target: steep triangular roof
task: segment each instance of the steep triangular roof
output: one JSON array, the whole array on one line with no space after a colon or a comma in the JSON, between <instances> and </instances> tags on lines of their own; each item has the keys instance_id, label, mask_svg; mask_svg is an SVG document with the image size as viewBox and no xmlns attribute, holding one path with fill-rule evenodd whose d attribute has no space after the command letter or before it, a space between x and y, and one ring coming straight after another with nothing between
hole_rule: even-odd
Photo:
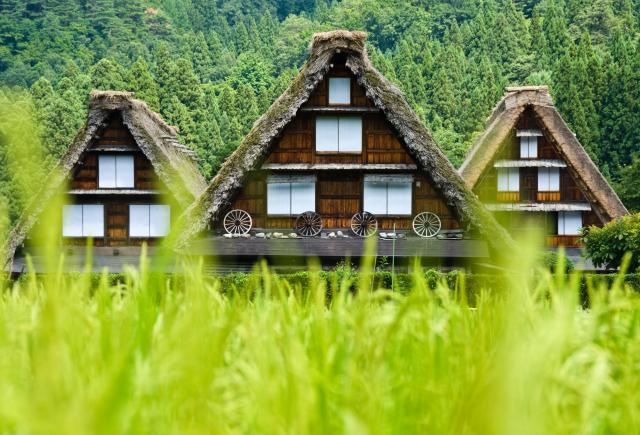
<instances>
[{"instance_id":1,"label":"steep triangular roof","mask_svg":"<svg viewBox=\"0 0 640 435\"><path fill-rule=\"evenodd\" d=\"M194 153L179 142L176 137L177 129L169 125L156 113L149 109L144 102L133 98L133 93L112 91L92 91L90 98L89 110L86 124L77 135L69 149L46 178L40 191L28 205L9 235L2 252L5 266L12 259L16 249L23 241L49 202L69 176L82 155L88 148L98 133L106 127L112 114L119 112L125 125L135 140L143 154L148 158L159 178L168 188L181 206L186 207L205 189L206 183L197 167Z\"/></svg>"},{"instance_id":2,"label":"steep triangular roof","mask_svg":"<svg viewBox=\"0 0 640 435\"><path fill-rule=\"evenodd\" d=\"M517 124L523 113L528 109L532 110L547 135L557 146L557 150L566 162L576 181L594 207L595 211L605 222L619 217L628 213L617 195L600 172L574 134L568 127L555 107L546 86L524 86L507 88L504 96L494 109L487 122L485 131L476 141L459 171L469 188L473 189Z\"/></svg>"},{"instance_id":3,"label":"steep triangular roof","mask_svg":"<svg viewBox=\"0 0 640 435\"><path fill-rule=\"evenodd\" d=\"M330 69L333 56L338 53L346 55L346 67L355 75L358 84L364 88L367 96L381 111L402 137L405 146L420 168L429 176L448 204L458 213L459 217L481 233L494 246L510 245L512 241L510 237L465 185L463 180L436 144L433 138L406 101L402 92L379 73L369 61L365 46L366 34L362 32L353 32L342 30L315 34L312 39L309 57L290 86L255 123L234 153L229 157L205 191L185 213L182 217L182 230L179 246L184 244L218 220L224 207L229 204L232 194L241 188L246 175L266 157L275 139L292 120Z\"/></svg>"}]
</instances>

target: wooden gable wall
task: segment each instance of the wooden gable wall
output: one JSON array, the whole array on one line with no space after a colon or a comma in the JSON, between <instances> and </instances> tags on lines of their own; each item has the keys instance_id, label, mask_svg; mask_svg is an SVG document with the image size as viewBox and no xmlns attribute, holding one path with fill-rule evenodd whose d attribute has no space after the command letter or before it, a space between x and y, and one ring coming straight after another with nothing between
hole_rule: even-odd
<instances>
[{"instance_id":1,"label":"wooden gable wall","mask_svg":"<svg viewBox=\"0 0 640 435\"><path fill-rule=\"evenodd\" d=\"M94 246L122 246L139 245L145 242L153 244L156 239L129 238L129 204L143 204L166 203L165 199L160 192L166 193L167 191L157 177L151 163L137 145L134 138L122 121L120 113L116 112L111 116L106 127L96 135L86 152L82 155L73 171L69 186L71 190L98 190L98 155L103 154L134 155L134 190L156 191L157 193L127 195L117 194L78 194L70 195L69 202L75 204L104 204L105 237L94 239ZM86 245L86 238L65 238L65 243L75 245ZM177 211L173 206L171 211L172 219Z\"/></svg>"},{"instance_id":2,"label":"wooden gable wall","mask_svg":"<svg viewBox=\"0 0 640 435\"><path fill-rule=\"evenodd\" d=\"M492 203L497 201L497 169L492 166L498 160L520 160L520 143L516 133L516 129L539 129L545 132L540 122L535 116L532 111L528 110L523 115L517 124L517 128L513 129L501 149L487 167L473 191L478 195L482 202ZM552 196L545 198L536 197L537 189L537 178L538 168L520 168L520 187L519 202L589 202L568 168L560 168L560 197ZM538 138L538 159L565 161L555 145L546 135Z\"/></svg>"},{"instance_id":3,"label":"wooden gable wall","mask_svg":"<svg viewBox=\"0 0 640 435\"><path fill-rule=\"evenodd\" d=\"M405 149L400 137L384 116L366 96L363 88L357 84L356 79L344 66L336 65L327 75L283 132L274 142L264 164L290 164L295 163L318 164L388 164L415 165L414 160ZM319 112L314 109L328 107L328 77L351 77L351 106L358 107L363 120L362 153L318 153L315 149L315 119ZM316 196L316 211L322 216L324 229L349 229L352 215L363 210L363 176L368 173L395 172L375 170L347 170L317 171ZM460 224L454 212L445 202L442 196L434 187L430 179L418 170L394 171L414 175L412 202L412 216L389 216L377 217L381 229L392 229L394 224L401 230L410 230L413 215L423 211L430 211L439 215L444 229L458 228ZM243 209L252 216L254 228L292 230L296 217L267 217L266 179L269 171L257 169L246 181L244 187L238 192L222 215L232 209ZM222 229L221 218L216 228Z\"/></svg>"}]
</instances>

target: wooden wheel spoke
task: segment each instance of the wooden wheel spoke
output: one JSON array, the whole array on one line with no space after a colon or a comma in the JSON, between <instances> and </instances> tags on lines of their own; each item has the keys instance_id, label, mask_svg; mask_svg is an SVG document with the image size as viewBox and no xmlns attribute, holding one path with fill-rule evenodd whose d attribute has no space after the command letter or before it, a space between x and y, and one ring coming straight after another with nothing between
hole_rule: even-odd
<instances>
[{"instance_id":1,"label":"wooden wheel spoke","mask_svg":"<svg viewBox=\"0 0 640 435\"><path fill-rule=\"evenodd\" d=\"M247 234L251 229L252 225L252 221L251 217L247 212L243 210L236 209L232 210L226 214L223 220L223 225L226 232L230 234L237 235Z\"/></svg>"},{"instance_id":2,"label":"wooden wheel spoke","mask_svg":"<svg viewBox=\"0 0 640 435\"><path fill-rule=\"evenodd\" d=\"M353 233L361 237L369 237L377 232L377 221L374 215L370 213L366 212L362 212L354 215L351 220L351 228Z\"/></svg>"},{"instance_id":3,"label":"wooden wheel spoke","mask_svg":"<svg viewBox=\"0 0 640 435\"><path fill-rule=\"evenodd\" d=\"M299 215L295 223L295 228L296 232L304 237L310 237L317 236L321 232L322 228L322 220L319 214L311 211L307 211Z\"/></svg>"},{"instance_id":4,"label":"wooden wheel spoke","mask_svg":"<svg viewBox=\"0 0 640 435\"><path fill-rule=\"evenodd\" d=\"M441 221L439 217L435 214L430 212L422 212L415 216L413 222L413 228L415 233L419 236L424 238L428 238L433 237L439 233L441 229Z\"/></svg>"}]
</instances>

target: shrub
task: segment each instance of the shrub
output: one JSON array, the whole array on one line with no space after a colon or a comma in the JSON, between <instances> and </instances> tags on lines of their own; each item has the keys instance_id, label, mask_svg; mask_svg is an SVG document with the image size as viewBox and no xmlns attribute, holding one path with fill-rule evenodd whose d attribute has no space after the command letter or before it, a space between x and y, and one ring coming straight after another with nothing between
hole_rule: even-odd
<instances>
[{"instance_id":1,"label":"shrub","mask_svg":"<svg viewBox=\"0 0 640 435\"><path fill-rule=\"evenodd\" d=\"M560 254L557 252L549 251L543 253L541 260L542 264L549 270L553 272L557 270L560 260ZM575 266L572 260L566 256L563 258L564 264L564 272L568 273L574 270Z\"/></svg>"},{"instance_id":2,"label":"shrub","mask_svg":"<svg viewBox=\"0 0 640 435\"><path fill-rule=\"evenodd\" d=\"M632 253L632 258L629 266L629 270L633 271L638 269L639 264L640 244L640 213L629 215L613 221L600 228L593 226L584 229L582 239L586 252L586 256L592 260L595 266L600 267L605 267L609 269L617 269L621 264L626 253Z\"/></svg>"}]
</instances>

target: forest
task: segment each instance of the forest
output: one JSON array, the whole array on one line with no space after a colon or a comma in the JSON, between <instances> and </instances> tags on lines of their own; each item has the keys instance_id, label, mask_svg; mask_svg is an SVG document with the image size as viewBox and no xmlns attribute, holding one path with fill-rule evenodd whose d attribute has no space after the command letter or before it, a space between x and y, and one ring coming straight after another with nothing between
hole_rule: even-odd
<instances>
[{"instance_id":1,"label":"forest","mask_svg":"<svg viewBox=\"0 0 640 435\"><path fill-rule=\"evenodd\" d=\"M91 0L0 0L0 99L22 98L39 127L32 135L43 140L46 167L51 167L67 148L84 121L90 89L131 90L180 130L181 140L198 154L201 172L209 179L263 112L287 86L305 58L310 37L314 32L340 28L367 30L369 56L380 71L397 84L455 166L459 165L507 85L548 84L560 111L605 176L611 180L629 209L640 210L640 193L632 186L640 175L640 0L363 0ZM8 170L0 170L0 194L14 221L24 205L16 191L22 188ZM0 135L0 167L6 168L12 138ZM32 176L24 182L37 185L41 179Z\"/></svg>"}]
</instances>

